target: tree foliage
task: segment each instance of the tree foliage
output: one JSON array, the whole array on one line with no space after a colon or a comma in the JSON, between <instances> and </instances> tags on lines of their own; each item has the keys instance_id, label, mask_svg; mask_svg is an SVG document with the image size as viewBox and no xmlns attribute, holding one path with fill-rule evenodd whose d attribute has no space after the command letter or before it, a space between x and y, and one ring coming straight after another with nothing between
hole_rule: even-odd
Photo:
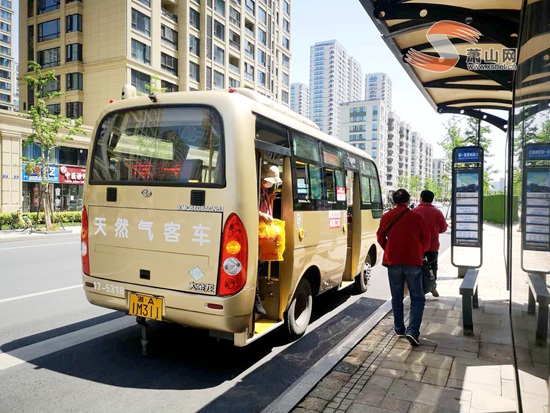
<instances>
[{"instance_id":1,"label":"tree foliage","mask_svg":"<svg viewBox=\"0 0 550 413\"><path fill-rule=\"evenodd\" d=\"M36 145L40 150L40 156L36 158L21 157L26 166L27 174L38 169L41 179L39 198L41 206L44 210L46 229L51 231L52 223L53 201L51 191L49 174L51 165L56 161L53 157L54 149L79 132L83 132L81 118L74 120L50 113L47 105L54 99L61 97L63 93L58 91L57 83L58 81L54 70L43 71L38 63L29 60L28 65L30 71L34 71L33 75L25 76L24 79L30 89L34 92L35 103L29 102L29 111L21 115L31 121L31 132L23 141L23 146Z\"/></svg>"}]
</instances>

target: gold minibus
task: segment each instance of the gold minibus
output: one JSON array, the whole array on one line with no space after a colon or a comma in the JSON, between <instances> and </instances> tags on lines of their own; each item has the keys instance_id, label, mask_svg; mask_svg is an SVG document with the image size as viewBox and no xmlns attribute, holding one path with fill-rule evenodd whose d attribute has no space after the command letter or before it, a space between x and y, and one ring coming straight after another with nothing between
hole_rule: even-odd
<instances>
[{"instance_id":1,"label":"gold minibus","mask_svg":"<svg viewBox=\"0 0 550 413\"><path fill-rule=\"evenodd\" d=\"M283 324L289 335L295 338L304 334L309 323L314 297L327 291L353 284L359 293L366 291L372 266L377 262L380 252L375 235L382 212L380 185L375 163L365 152L321 132L313 122L248 89L165 93L147 96L135 96L135 87L124 86L126 99L109 104L100 115L91 140L84 193L82 220L81 253L84 290L90 303L134 315L140 323L149 318L209 330L212 336L231 340L235 346L244 346ZM285 222L285 247L282 261L260 262L258 251L260 170L264 164L278 167L282 181L273 203L273 216ZM254 311L257 288L266 314L261 316Z\"/></svg>"}]
</instances>

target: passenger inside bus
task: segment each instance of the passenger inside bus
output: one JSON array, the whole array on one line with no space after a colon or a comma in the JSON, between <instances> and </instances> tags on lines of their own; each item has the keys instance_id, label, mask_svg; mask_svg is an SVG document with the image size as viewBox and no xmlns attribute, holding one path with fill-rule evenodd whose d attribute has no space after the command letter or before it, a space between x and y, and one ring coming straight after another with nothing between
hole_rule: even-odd
<instances>
[{"instance_id":1,"label":"passenger inside bus","mask_svg":"<svg viewBox=\"0 0 550 413\"><path fill-rule=\"evenodd\" d=\"M259 199L259 220L267 224L271 223L273 220L273 203L276 197L275 189L278 184L282 183L279 172L279 168L275 165L263 164L261 171L261 183ZM257 314L266 315L266 311L262 304L259 287L259 280L258 280L256 289L255 310ZM259 262L258 277L262 268L263 262Z\"/></svg>"}]
</instances>

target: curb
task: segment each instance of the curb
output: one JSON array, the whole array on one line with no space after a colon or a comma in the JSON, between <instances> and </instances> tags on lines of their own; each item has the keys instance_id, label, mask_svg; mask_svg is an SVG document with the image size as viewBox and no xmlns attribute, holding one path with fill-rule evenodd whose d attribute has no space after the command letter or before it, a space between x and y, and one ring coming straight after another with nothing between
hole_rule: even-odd
<instances>
[{"instance_id":1,"label":"curb","mask_svg":"<svg viewBox=\"0 0 550 413\"><path fill-rule=\"evenodd\" d=\"M370 316L305 373L302 377L289 386L287 390L270 403L261 413L289 413L322 379L335 366L391 311L391 298L383 304Z\"/></svg>"},{"instance_id":2,"label":"curb","mask_svg":"<svg viewBox=\"0 0 550 413\"><path fill-rule=\"evenodd\" d=\"M10 242L27 241L39 239L46 237L50 239L53 238L60 238L74 236L74 235L79 236L80 234L80 226L79 229L74 231L70 230L58 231L40 231L28 233L16 233L10 230L0 230L0 243Z\"/></svg>"}]
</instances>

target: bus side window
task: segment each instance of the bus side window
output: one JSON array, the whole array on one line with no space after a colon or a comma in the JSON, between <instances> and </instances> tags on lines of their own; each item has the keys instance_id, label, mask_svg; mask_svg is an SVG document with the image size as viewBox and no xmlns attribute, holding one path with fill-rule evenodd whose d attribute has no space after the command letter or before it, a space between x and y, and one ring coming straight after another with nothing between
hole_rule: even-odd
<instances>
[{"instance_id":1,"label":"bus side window","mask_svg":"<svg viewBox=\"0 0 550 413\"><path fill-rule=\"evenodd\" d=\"M334 170L330 168L326 168L325 171L325 182L327 201L330 203L335 203L336 201L336 193L335 176L335 172Z\"/></svg>"},{"instance_id":2,"label":"bus side window","mask_svg":"<svg viewBox=\"0 0 550 413\"><path fill-rule=\"evenodd\" d=\"M360 175L360 181L361 197L362 209L370 209L371 201L371 191L369 179L368 177L364 175Z\"/></svg>"},{"instance_id":3,"label":"bus side window","mask_svg":"<svg viewBox=\"0 0 550 413\"><path fill-rule=\"evenodd\" d=\"M307 174L307 165L301 162L296 162L295 168L296 170L296 185L298 197L298 202L309 202L309 182Z\"/></svg>"},{"instance_id":4,"label":"bus side window","mask_svg":"<svg viewBox=\"0 0 550 413\"><path fill-rule=\"evenodd\" d=\"M322 168L318 166L314 165L308 165L309 176L310 184L310 194L311 200L318 201L322 200L322 185L323 181L322 176Z\"/></svg>"}]
</instances>

